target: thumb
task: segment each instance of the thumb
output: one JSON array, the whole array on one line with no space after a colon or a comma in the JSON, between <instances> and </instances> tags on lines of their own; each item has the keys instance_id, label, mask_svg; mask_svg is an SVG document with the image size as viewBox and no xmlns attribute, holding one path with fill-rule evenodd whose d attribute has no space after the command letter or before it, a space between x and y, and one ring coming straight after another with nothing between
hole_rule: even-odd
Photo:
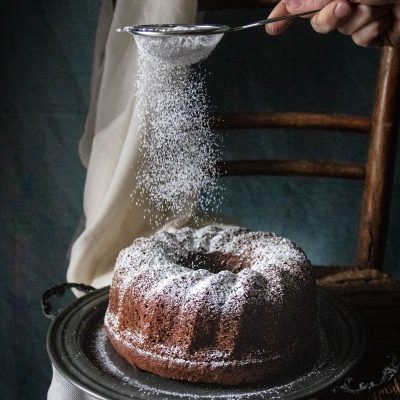
<instances>
[{"instance_id":1,"label":"thumb","mask_svg":"<svg viewBox=\"0 0 400 400\"><path fill-rule=\"evenodd\" d=\"M341 23L351 15L351 8L349 4L344 0L334 0L331 2L318 13L314 15L311 19L311 24L313 28L316 32L323 33L327 33L332 31L338 28L339 24Z\"/></svg>"}]
</instances>

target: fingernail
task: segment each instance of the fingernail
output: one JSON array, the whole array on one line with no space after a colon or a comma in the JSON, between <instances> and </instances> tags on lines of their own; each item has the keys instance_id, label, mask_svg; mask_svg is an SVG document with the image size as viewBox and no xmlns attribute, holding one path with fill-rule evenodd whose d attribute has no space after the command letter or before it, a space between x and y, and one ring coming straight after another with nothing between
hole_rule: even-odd
<instances>
[{"instance_id":1,"label":"fingernail","mask_svg":"<svg viewBox=\"0 0 400 400\"><path fill-rule=\"evenodd\" d=\"M351 10L350 6L345 3L339 3L336 7L334 13L335 11L335 15L339 18L342 18L347 17L351 14Z\"/></svg>"},{"instance_id":2,"label":"fingernail","mask_svg":"<svg viewBox=\"0 0 400 400\"><path fill-rule=\"evenodd\" d=\"M302 4L302 0L286 0L287 7L291 9L297 9L301 8Z\"/></svg>"}]
</instances>

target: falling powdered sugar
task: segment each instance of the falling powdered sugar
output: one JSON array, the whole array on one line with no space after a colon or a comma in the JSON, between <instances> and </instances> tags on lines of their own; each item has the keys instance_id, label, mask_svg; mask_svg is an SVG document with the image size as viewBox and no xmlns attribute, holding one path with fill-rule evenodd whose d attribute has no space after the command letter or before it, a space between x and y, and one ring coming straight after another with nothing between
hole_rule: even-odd
<instances>
[{"instance_id":1,"label":"falling powdered sugar","mask_svg":"<svg viewBox=\"0 0 400 400\"><path fill-rule=\"evenodd\" d=\"M154 63L139 45L138 76L136 88L137 100L136 110L140 123L140 152L136 176L136 185L131 198L139 205L149 205L145 210L151 224L159 225L164 215L175 218L192 215L196 205L203 211L208 211L211 205L218 204L217 188L219 150L215 133L211 131L208 100L203 76L199 67L193 68L186 66L176 67L174 63L164 60ZM153 38L139 37L138 44L143 40L153 40ZM183 53L187 47L183 46Z\"/></svg>"}]
</instances>

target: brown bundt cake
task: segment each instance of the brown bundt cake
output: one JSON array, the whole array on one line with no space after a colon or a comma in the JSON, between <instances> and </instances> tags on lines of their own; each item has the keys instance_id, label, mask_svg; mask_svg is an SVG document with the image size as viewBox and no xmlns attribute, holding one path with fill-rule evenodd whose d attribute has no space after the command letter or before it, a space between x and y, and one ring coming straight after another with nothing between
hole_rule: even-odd
<instances>
[{"instance_id":1,"label":"brown bundt cake","mask_svg":"<svg viewBox=\"0 0 400 400\"><path fill-rule=\"evenodd\" d=\"M224 384L238 384L273 378L305 359L311 347L316 347L316 303L315 282L310 263L302 250L288 240L271 233L254 232L238 227L221 228L216 226L209 226L198 230L188 228L163 230L148 238L139 238L128 248L121 251L116 263L105 320L105 325L110 341L118 353L130 363L142 369L164 377L199 382L212 382Z\"/></svg>"}]
</instances>

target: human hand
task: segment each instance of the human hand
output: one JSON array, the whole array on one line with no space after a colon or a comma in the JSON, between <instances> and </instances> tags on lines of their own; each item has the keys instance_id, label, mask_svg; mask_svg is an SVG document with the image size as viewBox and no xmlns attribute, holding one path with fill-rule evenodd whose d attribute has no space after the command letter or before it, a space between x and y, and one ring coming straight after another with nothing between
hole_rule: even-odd
<instances>
[{"instance_id":1,"label":"human hand","mask_svg":"<svg viewBox=\"0 0 400 400\"><path fill-rule=\"evenodd\" d=\"M337 30L343 34L351 36L353 41L357 44L364 47L377 47L385 45L400 47L400 0L351 0L351 2L346 0L281 0L272 11L269 17L275 17L283 15L305 12L314 9L322 9L310 18L311 25L316 32L322 33L326 33ZM286 20L266 25L266 32L272 35L277 35L282 33L294 22L290 20Z\"/></svg>"}]
</instances>

